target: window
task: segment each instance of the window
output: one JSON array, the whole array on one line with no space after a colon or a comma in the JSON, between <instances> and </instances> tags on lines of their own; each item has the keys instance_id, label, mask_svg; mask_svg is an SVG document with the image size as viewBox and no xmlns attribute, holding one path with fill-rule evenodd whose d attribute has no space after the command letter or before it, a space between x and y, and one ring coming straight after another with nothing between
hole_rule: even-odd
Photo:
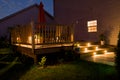
<instances>
[{"instance_id":1,"label":"window","mask_svg":"<svg viewBox=\"0 0 120 80\"><path fill-rule=\"evenodd\" d=\"M91 20L93 21L89 21L87 22L88 32L97 32L97 20Z\"/></svg>"}]
</instances>

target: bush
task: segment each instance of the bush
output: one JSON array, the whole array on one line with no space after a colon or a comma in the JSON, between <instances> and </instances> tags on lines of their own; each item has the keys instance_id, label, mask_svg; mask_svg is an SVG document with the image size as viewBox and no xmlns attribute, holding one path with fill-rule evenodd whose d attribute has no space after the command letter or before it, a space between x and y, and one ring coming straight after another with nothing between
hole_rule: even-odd
<instances>
[{"instance_id":1,"label":"bush","mask_svg":"<svg viewBox=\"0 0 120 80\"><path fill-rule=\"evenodd\" d=\"M115 57L116 68L118 72L118 73L120 77L120 32L119 32L117 45L116 52L116 59Z\"/></svg>"},{"instance_id":2,"label":"bush","mask_svg":"<svg viewBox=\"0 0 120 80\"><path fill-rule=\"evenodd\" d=\"M8 45L8 41L6 37L7 36L2 36L1 38L0 36L0 48L4 48L10 46Z\"/></svg>"},{"instance_id":3,"label":"bush","mask_svg":"<svg viewBox=\"0 0 120 80\"><path fill-rule=\"evenodd\" d=\"M44 56L41 58L41 62L39 62L39 64L41 67L45 67L46 59L47 59L46 56Z\"/></svg>"}]
</instances>

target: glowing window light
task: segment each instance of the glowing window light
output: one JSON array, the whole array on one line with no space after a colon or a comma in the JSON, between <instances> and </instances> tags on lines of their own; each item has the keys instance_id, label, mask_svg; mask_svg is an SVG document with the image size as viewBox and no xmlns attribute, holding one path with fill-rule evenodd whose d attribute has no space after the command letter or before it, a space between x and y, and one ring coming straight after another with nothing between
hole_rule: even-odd
<instances>
[{"instance_id":1,"label":"glowing window light","mask_svg":"<svg viewBox=\"0 0 120 80\"><path fill-rule=\"evenodd\" d=\"M89 26L97 26L97 20L91 20L93 21L88 21L87 24Z\"/></svg>"},{"instance_id":2,"label":"glowing window light","mask_svg":"<svg viewBox=\"0 0 120 80\"><path fill-rule=\"evenodd\" d=\"M88 27L88 32L97 32L97 28L94 26L92 27Z\"/></svg>"},{"instance_id":3,"label":"glowing window light","mask_svg":"<svg viewBox=\"0 0 120 80\"><path fill-rule=\"evenodd\" d=\"M88 32L97 32L97 20L91 20L93 21L88 21L87 24L88 28Z\"/></svg>"}]
</instances>

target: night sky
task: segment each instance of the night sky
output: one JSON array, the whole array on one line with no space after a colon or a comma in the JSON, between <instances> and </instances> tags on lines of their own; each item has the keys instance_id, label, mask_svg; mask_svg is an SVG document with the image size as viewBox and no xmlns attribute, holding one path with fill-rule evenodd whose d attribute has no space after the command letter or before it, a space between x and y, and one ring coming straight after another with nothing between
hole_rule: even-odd
<instances>
[{"instance_id":1,"label":"night sky","mask_svg":"<svg viewBox=\"0 0 120 80\"><path fill-rule=\"evenodd\" d=\"M39 4L40 2L41 1L43 2L45 10L48 11L52 16L53 14L53 0L4 0L0 0L0 19L5 18L3 17L9 16L9 15L21 10L27 7L36 3Z\"/></svg>"}]
</instances>

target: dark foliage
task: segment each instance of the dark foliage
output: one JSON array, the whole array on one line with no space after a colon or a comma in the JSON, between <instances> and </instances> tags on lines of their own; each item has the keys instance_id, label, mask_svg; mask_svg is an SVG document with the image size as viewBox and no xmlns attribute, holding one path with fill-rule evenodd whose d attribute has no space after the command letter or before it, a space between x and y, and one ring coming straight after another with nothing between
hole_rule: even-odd
<instances>
[{"instance_id":1,"label":"dark foliage","mask_svg":"<svg viewBox=\"0 0 120 80\"><path fill-rule=\"evenodd\" d=\"M7 40L7 37L6 36L2 36L1 38L0 36L0 48L4 48L9 46L9 44Z\"/></svg>"},{"instance_id":2,"label":"dark foliage","mask_svg":"<svg viewBox=\"0 0 120 80\"><path fill-rule=\"evenodd\" d=\"M119 32L117 45L116 52L116 59L115 57L116 68L118 72L119 77L120 75L120 32Z\"/></svg>"}]
</instances>

